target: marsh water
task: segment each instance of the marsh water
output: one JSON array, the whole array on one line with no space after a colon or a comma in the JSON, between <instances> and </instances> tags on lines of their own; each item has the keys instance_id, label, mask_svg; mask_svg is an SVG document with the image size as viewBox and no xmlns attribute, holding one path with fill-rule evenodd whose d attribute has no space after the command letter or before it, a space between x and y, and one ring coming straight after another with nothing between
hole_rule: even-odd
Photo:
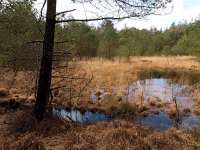
<instances>
[{"instance_id":1,"label":"marsh water","mask_svg":"<svg viewBox=\"0 0 200 150\"><path fill-rule=\"evenodd\" d=\"M183 85L171 82L170 80L164 79L160 78L162 79L153 79L141 80L134 83L129 86L128 93L128 99L140 99L142 93L145 101L149 98L158 99L159 99L165 102L172 102L173 98L176 97L177 102L180 106L181 105L193 106L195 103L191 100L194 99L196 94L194 89L188 85Z\"/></svg>"},{"instance_id":2,"label":"marsh water","mask_svg":"<svg viewBox=\"0 0 200 150\"><path fill-rule=\"evenodd\" d=\"M187 115L183 114L182 111L179 112L179 116L172 120L165 111L161 111L160 107L153 106L152 105L153 109L158 111L160 113L154 114L150 113L146 116L137 116L131 121L136 121L136 122L147 126L159 128L161 130L165 130L171 127L175 127L182 128L191 129L199 125L200 125L200 117L195 114L194 110L197 104L194 100L196 96L196 92L193 88L188 85L182 85L177 83L173 83L169 80L160 78L162 79L150 79L138 81L131 84L128 89L126 94L123 98L124 101L129 100L127 101L132 101L140 99L142 94L142 101L147 102L149 98L156 101L158 99L165 103L174 103L174 99L175 97L178 109L183 111L183 108L187 108L191 110ZM113 118L97 112L95 113L87 111L83 113L77 110L72 109L68 110L60 109L54 109L54 113L63 117L68 120L70 118L74 121L85 123L94 123L102 121L109 121L117 118L117 116ZM93 91L91 98L93 101L97 101L100 97L101 100L104 96L105 89L101 88L97 97ZM115 88L113 93L115 94L119 91L116 90L121 88L120 87ZM168 108L163 108L166 109Z\"/></svg>"},{"instance_id":3,"label":"marsh water","mask_svg":"<svg viewBox=\"0 0 200 150\"><path fill-rule=\"evenodd\" d=\"M177 107L179 111L179 115L176 119L171 119L168 114L164 113L166 112L161 112L159 108L154 107L155 110L156 108L159 112L159 114L151 114L145 117L141 116L137 117L137 121L144 125L157 127L158 128L162 130L164 130L172 126L183 128L191 129L199 125L200 123L200 117L195 114L194 110L196 106L196 102L194 100L196 96L196 92L193 88L188 85L183 85L175 83L173 83L169 80L165 79L147 79L149 80L144 80L138 81L130 85L129 88L128 100L139 99L143 96L143 100L146 101L150 98L154 100L158 99L163 101L161 102L175 103L173 99L176 99ZM179 110L183 110L185 108L186 108L192 111L186 115L181 111Z\"/></svg>"},{"instance_id":4,"label":"marsh water","mask_svg":"<svg viewBox=\"0 0 200 150\"><path fill-rule=\"evenodd\" d=\"M144 125L151 127L155 127L161 130L165 130L171 127L174 127L188 129L192 129L200 125L200 119L197 115L193 114L193 113L188 116L181 115L179 119L178 120L170 119L170 117L165 113L161 112L157 115L152 115L152 114L146 117L136 117L136 121L141 124Z\"/></svg>"},{"instance_id":5,"label":"marsh water","mask_svg":"<svg viewBox=\"0 0 200 150\"><path fill-rule=\"evenodd\" d=\"M83 123L96 123L102 121L109 121L110 119L109 117L103 114L97 112L95 113L87 111L83 113L80 112L80 111L72 109L68 110L62 109L54 109L54 113L57 115L64 117L65 119L70 121L69 118L73 120L74 121L80 122Z\"/></svg>"}]
</instances>

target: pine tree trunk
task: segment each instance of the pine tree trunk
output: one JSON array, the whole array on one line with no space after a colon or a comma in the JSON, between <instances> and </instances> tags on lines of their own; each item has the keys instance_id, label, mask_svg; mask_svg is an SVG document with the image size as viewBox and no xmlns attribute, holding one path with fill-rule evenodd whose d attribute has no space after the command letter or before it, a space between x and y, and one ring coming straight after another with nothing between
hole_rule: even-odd
<instances>
[{"instance_id":1,"label":"pine tree trunk","mask_svg":"<svg viewBox=\"0 0 200 150\"><path fill-rule=\"evenodd\" d=\"M54 37L55 31L55 26L56 6L56 0L47 0L47 9L46 20L45 33L43 45L43 53L41 63L39 78L37 93L37 95L35 107L34 114L37 120L40 121L44 118L44 116L49 100L50 91L51 81L52 66L53 58Z\"/></svg>"}]
</instances>

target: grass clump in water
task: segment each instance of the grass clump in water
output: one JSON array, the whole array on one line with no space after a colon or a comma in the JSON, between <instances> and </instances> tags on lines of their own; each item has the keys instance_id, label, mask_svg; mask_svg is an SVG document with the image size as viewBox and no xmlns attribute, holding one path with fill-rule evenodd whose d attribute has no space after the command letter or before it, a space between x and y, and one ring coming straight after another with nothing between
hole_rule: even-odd
<instances>
[{"instance_id":1,"label":"grass clump in water","mask_svg":"<svg viewBox=\"0 0 200 150\"><path fill-rule=\"evenodd\" d=\"M131 117L135 116L137 108L135 104L129 103L129 102L124 100L120 97L111 95L107 96L106 96L104 100L101 102L104 103L104 107L103 108L106 114L106 115L114 117L114 116L118 116L124 118L133 118Z\"/></svg>"}]
</instances>

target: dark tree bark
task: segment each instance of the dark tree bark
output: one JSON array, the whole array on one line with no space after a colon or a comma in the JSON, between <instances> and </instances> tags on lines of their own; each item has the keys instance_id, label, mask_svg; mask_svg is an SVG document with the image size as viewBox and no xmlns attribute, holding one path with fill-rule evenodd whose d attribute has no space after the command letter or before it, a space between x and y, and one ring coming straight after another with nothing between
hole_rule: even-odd
<instances>
[{"instance_id":1,"label":"dark tree bark","mask_svg":"<svg viewBox=\"0 0 200 150\"><path fill-rule=\"evenodd\" d=\"M43 119L46 109L49 100L51 81L52 68L53 56L54 38L56 19L55 21L56 13L56 0L47 0L47 7L46 22L44 39L43 46L43 53L41 62L41 66L40 70L38 87L37 92L36 102L35 107L34 114L37 120L40 121Z\"/></svg>"}]
</instances>

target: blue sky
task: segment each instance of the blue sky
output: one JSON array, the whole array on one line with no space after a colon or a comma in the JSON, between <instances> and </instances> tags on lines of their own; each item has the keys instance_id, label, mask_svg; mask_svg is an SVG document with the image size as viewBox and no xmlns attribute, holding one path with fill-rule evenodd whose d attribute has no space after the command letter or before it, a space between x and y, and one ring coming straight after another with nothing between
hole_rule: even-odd
<instances>
[{"instance_id":1,"label":"blue sky","mask_svg":"<svg viewBox=\"0 0 200 150\"><path fill-rule=\"evenodd\" d=\"M157 16L149 16L148 18L140 20L136 19L127 19L123 21L117 22L116 21L115 26L118 30L119 29L123 28L124 26L131 27L135 27L141 29L150 29L151 27L155 27L159 29L161 28L164 29L168 28L174 22L177 24L185 20L190 23L192 19L196 19L198 16L200 19L200 0L172 0L173 2L173 12L167 15ZM57 0L57 12L61 11L68 10L76 8L77 10L71 13L71 15L76 16L80 18L84 18L86 14L84 13L84 9L88 9L87 8L87 6L79 5L70 3L71 0ZM44 0L37 0L36 4L39 4L35 6L38 10L40 9L42 5L41 5ZM99 23L92 23L96 25Z\"/></svg>"},{"instance_id":2,"label":"blue sky","mask_svg":"<svg viewBox=\"0 0 200 150\"><path fill-rule=\"evenodd\" d=\"M198 0L183 0L184 8L186 9L192 7L196 5L199 5L200 1Z\"/></svg>"}]
</instances>

